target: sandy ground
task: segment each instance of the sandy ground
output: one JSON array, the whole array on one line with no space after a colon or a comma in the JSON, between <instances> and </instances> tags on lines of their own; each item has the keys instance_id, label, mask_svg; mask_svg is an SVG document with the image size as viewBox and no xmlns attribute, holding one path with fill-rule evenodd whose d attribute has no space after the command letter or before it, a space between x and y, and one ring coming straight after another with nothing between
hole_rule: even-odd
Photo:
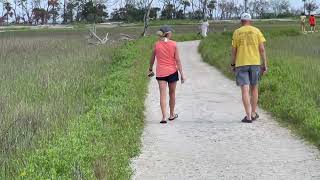
<instances>
[{"instance_id":1,"label":"sandy ground","mask_svg":"<svg viewBox=\"0 0 320 180\"><path fill-rule=\"evenodd\" d=\"M149 86L149 92L146 102L146 124L142 139L143 146L141 155L133 160L132 166L135 171L133 179L142 180L166 179L170 180L179 179L242 179L246 180L255 179L269 179L298 180L320 179L320 153L316 148L291 134L289 130L280 126L265 111L259 110L261 118L252 124L244 124L239 122L244 116L240 98L240 93L234 82L226 78L214 68L201 61L201 56L197 53L198 41L180 43L179 46L185 71L188 79L185 85L179 85L177 96L177 113L179 113L179 119L164 125L159 124L161 117L159 105L159 94L156 81L152 80Z\"/></svg>"}]
</instances>

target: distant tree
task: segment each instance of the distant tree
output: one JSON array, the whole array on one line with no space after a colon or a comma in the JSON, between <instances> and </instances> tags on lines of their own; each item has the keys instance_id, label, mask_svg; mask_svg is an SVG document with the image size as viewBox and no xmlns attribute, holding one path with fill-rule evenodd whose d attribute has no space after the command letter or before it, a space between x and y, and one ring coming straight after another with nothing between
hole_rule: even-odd
<instances>
[{"instance_id":1,"label":"distant tree","mask_svg":"<svg viewBox=\"0 0 320 180\"><path fill-rule=\"evenodd\" d=\"M217 2L216 0L211 0L208 5L207 8L209 9L209 13L210 19L213 19L213 12L216 8Z\"/></svg>"},{"instance_id":2,"label":"distant tree","mask_svg":"<svg viewBox=\"0 0 320 180\"><path fill-rule=\"evenodd\" d=\"M164 8L161 13L161 18L166 19L173 19L174 15L174 6L171 4L167 4Z\"/></svg>"},{"instance_id":3,"label":"distant tree","mask_svg":"<svg viewBox=\"0 0 320 180\"><path fill-rule=\"evenodd\" d=\"M231 1L223 0L219 2L218 5L220 12L220 19L230 19L234 13L235 12L236 4L234 1Z\"/></svg>"},{"instance_id":4,"label":"distant tree","mask_svg":"<svg viewBox=\"0 0 320 180\"><path fill-rule=\"evenodd\" d=\"M7 24L9 24L9 16L12 16L13 13L11 12L12 8L11 3L7 1L7 2L4 3L4 7L6 10Z\"/></svg>"},{"instance_id":5,"label":"distant tree","mask_svg":"<svg viewBox=\"0 0 320 180\"><path fill-rule=\"evenodd\" d=\"M23 23L32 23L32 19L31 17L32 11L31 13L28 5L28 0L18 0L18 3L21 7L20 6L22 13L21 19L25 22ZM26 19L25 17L26 15Z\"/></svg>"},{"instance_id":6,"label":"distant tree","mask_svg":"<svg viewBox=\"0 0 320 180\"><path fill-rule=\"evenodd\" d=\"M304 5L304 14L306 14L306 0L302 0L302 1Z\"/></svg>"},{"instance_id":7,"label":"distant tree","mask_svg":"<svg viewBox=\"0 0 320 180\"><path fill-rule=\"evenodd\" d=\"M61 23L66 24L67 22L67 15L66 17L67 9L67 4L66 0L63 0L63 15L62 13L63 22Z\"/></svg>"},{"instance_id":8,"label":"distant tree","mask_svg":"<svg viewBox=\"0 0 320 180\"><path fill-rule=\"evenodd\" d=\"M185 19L186 17L182 9L181 9L177 12L176 16L176 19Z\"/></svg>"},{"instance_id":9,"label":"distant tree","mask_svg":"<svg viewBox=\"0 0 320 180\"><path fill-rule=\"evenodd\" d=\"M39 24L40 19L41 20L41 24L45 24L47 21L47 17L48 17L46 9L40 8L34 8L32 11L32 15L33 21L36 23L34 24Z\"/></svg>"},{"instance_id":10,"label":"distant tree","mask_svg":"<svg viewBox=\"0 0 320 180\"><path fill-rule=\"evenodd\" d=\"M155 8L151 8L150 13L150 18L154 19L155 21L158 17L158 13L161 9L157 7L153 7Z\"/></svg>"},{"instance_id":11,"label":"distant tree","mask_svg":"<svg viewBox=\"0 0 320 180\"><path fill-rule=\"evenodd\" d=\"M240 18L242 13L243 13L245 8L244 7L243 5L236 5L233 10L234 14L237 18Z\"/></svg>"},{"instance_id":12,"label":"distant tree","mask_svg":"<svg viewBox=\"0 0 320 180\"><path fill-rule=\"evenodd\" d=\"M15 19L15 23L19 23L20 19L20 17L21 16L17 15L17 10L16 12L18 5L18 0L13 0L14 5L14 9L13 7L12 9Z\"/></svg>"},{"instance_id":13,"label":"distant tree","mask_svg":"<svg viewBox=\"0 0 320 180\"><path fill-rule=\"evenodd\" d=\"M183 12L185 18L186 16L186 9L188 6L189 8L191 4L189 0L182 0L181 4L183 5Z\"/></svg>"},{"instance_id":14,"label":"distant tree","mask_svg":"<svg viewBox=\"0 0 320 180\"><path fill-rule=\"evenodd\" d=\"M143 19L144 23L144 29L142 35L142 36L146 36L147 31L149 26L150 16L151 9L153 1L154 0L148 0L144 1L144 10L145 10Z\"/></svg>"},{"instance_id":15,"label":"distant tree","mask_svg":"<svg viewBox=\"0 0 320 180\"><path fill-rule=\"evenodd\" d=\"M126 18L128 22L131 22L140 21L144 19L145 13L148 13L148 6L149 8L148 4L147 7L137 8L135 5L129 4L125 6L126 12L127 12L126 14ZM151 5L152 5L151 3L150 7L151 9ZM148 17L149 19L149 16Z\"/></svg>"},{"instance_id":16,"label":"distant tree","mask_svg":"<svg viewBox=\"0 0 320 180\"><path fill-rule=\"evenodd\" d=\"M285 14L289 12L290 2L287 0L271 0L270 3L271 8L273 11L276 17L277 16L280 14Z\"/></svg>"},{"instance_id":17,"label":"distant tree","mask_svg":"<svg viewBox=\"0 0 320 180\"><path fill-rule=\"evenodd\" d=\"M104 21L104 18L108 16L107 12L104 10L106 10L106 6L103 4L94 4L93 1L90 1L85 4L82 12L82 16L87 22L94 23L98 22L99 23Z\"/></svg>"},{"instance_id":18,"label":"distant tree","mask_svg":"<svg viewBox=\"0 0 320 180\"><path fill-rule=\"evenodd\" d=\"M49 17L52 16L52 20L53 24L56 24L56 20L59 14L60 6L58 5L60 5L58 1L59 0L48 0L48 2L47 13Z\"/></svg>"},{"instance_id":19,"label":"distant tree","mask_svg":"<svg viewBox=\"0 0 320 180\"><path fill-rule=\"evenodd\" d=\"M66 6L66 11L63 15L63 17L66 23L71 22L69 23L73 23L74 19L74 11L77 6L77 2L68 2Z\"/></svg>"},{"instance_id":20,"label":"distant tree","mask_svg":"<svg viewBox=\"0 0 320 180\"><path fill-rule=\"evenodd\" d=\"M203 2L201 3L202 5L202 10L203 18L202 16L203 20L205 20L206 22L207 18L207 10L208 6L207 8L208 4L208 0L199 0Z\"/></svg>"},{"instance_id":21,"label":"distant tree","mask_svg":"<svg viewBox=\"0 0 320 180\"><path fill-rule=\"evenodd\" d=\"M263 17L263 15L268 8L269 10L269 4L267 0L254 0L249 3L249 5L251 10L250 10L253 16L255 16L261 18Z\"/></svg>"},{"instance_id":22,"label":"distant tree","mask_svg":"<svg viewBox=\"0 0 320 180\"><path fill-rule=\"evenodd\" d=\"M111 19L115 21L124 21L125 19L125 12L124 8L121 8L117 9L113 9L113 12L111 14Z\"/></svg>"},{"instance_id":23,"label":"distant tree","mask_svg":"<svg viewBox=\"0 0 320 180\"><path fill-rule=\"evenodd\" d=\"M203 14L202 10L198 9L199 10L196 10L193 14L192 18L194 19L201 20L203 16Z\"/></svg>"},{"instance_id":24,"label":"distant tree","mask_svg":"<svg viewBox=\"0 0 320 180\"><path fill-rule=\"evenodd\" d=\"M248 0L244 0L244 7L246 14L248 11Z\"/></svg>"},{"instance_id":25,"label":"distant tree","mask_svg":"<svg viewBox=\"0 0 320 180\"><path fill-rule=\"evenodd\" d=\"M313 12L317 10L318 8L319 10L319 5L313 0L311 1L306 3L306 9L309 15Z\"/></svg>"}]
</instances>

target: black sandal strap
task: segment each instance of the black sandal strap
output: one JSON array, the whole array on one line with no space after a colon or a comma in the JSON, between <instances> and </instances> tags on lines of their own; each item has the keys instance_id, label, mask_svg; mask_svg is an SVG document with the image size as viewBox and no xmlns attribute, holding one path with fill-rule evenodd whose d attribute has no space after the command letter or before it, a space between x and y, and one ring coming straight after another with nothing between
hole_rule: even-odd
<instances>
[{"instance_id":1,"label":"black sandal strap","mask_svg":"<svg viewBox=\"0 0 320 180\"><path fill-rule=\"evenodd\" d=\"M170 119L172 118L168 118L169 121L172 121L178 118L178 114L175 114L174 118Z\"/></svg>"}]
</instances>

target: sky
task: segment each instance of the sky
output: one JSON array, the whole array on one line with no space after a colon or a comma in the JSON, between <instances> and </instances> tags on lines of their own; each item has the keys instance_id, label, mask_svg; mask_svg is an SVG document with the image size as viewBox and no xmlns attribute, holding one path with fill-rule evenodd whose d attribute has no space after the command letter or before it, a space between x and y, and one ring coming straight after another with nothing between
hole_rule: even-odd
<instances>
[{"instance_id":1,"label":"sky","mask_svg":"<svg viewBox=\"0 0 320 180\"><path fill-rule=\"evenodd\" d=\"M125 2L125 0L107 0L108 4L108 6L107 4L109 14L114 8L118 8L120 6L116 4L119 4L119 2ZM301 8L303 5L302 0L289 0L291 4L292 7L296 9L299 8ZM161 0L154 0L154 6L158 6L157 7L161 6L160 2L163 2L163 0L159 1ZM244 0L237 0L240 4L240 2L244 2ZM320 5L320 0L316 0L319 5ZM0 15L2 14L2 10L0 7ZM10 0L8 1L12 1L14 0ZM320 13L320 9L318 12ZM63 0L59 0L61 1Z\"/></svg>"},{"instance_id":2,"label":"sky","mask_svg":"<svg viewBox=\"0 0 320 180\"><path fill-rule=\"evenodd\" d=\"M291 4L291 6L295 8L299 8L303 6L302 0L289 0ZM118 5L114 5L115 3L113 2L119 2L119 0L109 0L110 4L109 9L108 7L109 13L112 9L117 8L118 8ZM154 6L159 6L160 3L158 2L162 2L158 0L154 0ZM239 3L244 2L244 0L238 0ZM319 3L317 4L320 4L320 0L315 0ZM123 1L124 3L124 0Z\"/></svg>"}]
</instances>

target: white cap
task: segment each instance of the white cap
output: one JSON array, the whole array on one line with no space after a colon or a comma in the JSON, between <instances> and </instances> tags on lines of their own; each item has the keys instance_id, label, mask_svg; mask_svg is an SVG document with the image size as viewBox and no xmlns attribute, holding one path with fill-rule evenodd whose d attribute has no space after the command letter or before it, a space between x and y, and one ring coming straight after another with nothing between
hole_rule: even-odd
<instances>
[{"instance_id":1,"label":"white cap","mask_svg":"<svg viewBox=\"0 0 320 180\"><path fill-rule=\"evenodd\" d=\"M241 16L241 20L251 21L252 19L251 15L248 13L243 13Z\"/></svg>"}]
</instances>

